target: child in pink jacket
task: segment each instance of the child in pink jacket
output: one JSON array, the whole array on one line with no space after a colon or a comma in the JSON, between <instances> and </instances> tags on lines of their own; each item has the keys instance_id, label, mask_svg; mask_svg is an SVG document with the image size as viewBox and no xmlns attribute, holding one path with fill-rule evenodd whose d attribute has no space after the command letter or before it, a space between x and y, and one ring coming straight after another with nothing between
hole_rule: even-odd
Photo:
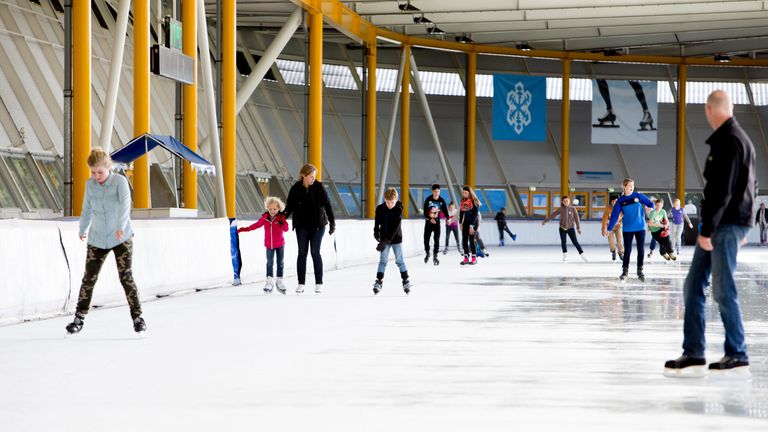
<instances>
[{"instance_id":1,"label":"child in pink jacket","mask_svg":"<svg viewBox=\"0 0 768 432\"><path fill-rule=\"evenodd\" d=\"M278 198L270 196L266 198L264 203L267 210L257 222L247 227L238 228L237 233L255 230L263 226L265 230L264 240L267 260L266 269L267 276L264 291L271 294L274 286L282 294L286 294L285 286L282 280L283 276L284 260L284 248L285 242L283 233L288 231L288 224L284 215L281 213L285 207L284 203ZM273 266L275 254L277 257L277 276L276 281L273 281Z\"/></svg>"}]
</instances>

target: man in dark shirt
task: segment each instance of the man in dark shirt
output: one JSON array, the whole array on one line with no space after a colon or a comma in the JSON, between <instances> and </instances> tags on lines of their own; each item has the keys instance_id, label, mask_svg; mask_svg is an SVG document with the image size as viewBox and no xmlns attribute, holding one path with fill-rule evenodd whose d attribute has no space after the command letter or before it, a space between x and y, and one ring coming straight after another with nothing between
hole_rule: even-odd
<instances>
[{"instance_id":1,"label":"man in dark shirt","mask_svg":"<svg viewBox=\"0 0 768 432\"><path fill-rule=\"evenodd\" d=\"M738 249L752 226L754 201L757 185L755 175L755 152L753 144L733 116L733 105L728 94L720 89L709 94L706 106L706 117L714 132L706 141L711 147L704 170L706 182L701 207L701 226L694 254L684 286L684 301L685 305L683 355L675 360L666 361L665 376L700 376L705 374L705 328L706 306L705 290L710 272L712 277L712 298L717 302L725 331L724 357L720 361L709 364L709 372L714 373L728 372L749 374L749 364L744 335L744 330L733 273L736 267Z\"/></svg>"},{"instance_id":2,"label":"man in dark shirt","mask_svg":"<svg viewBox=\"0 0 768 432\"><path fill-rule=\"evenodd\" d=\"M441 230L439 217L441 212L447 220L448 213L447 206L444 199L440 195L440 184L433 184L431 188L432 193L426 199L423 208L423 214L425 219L424 236L424 246L426 254L424 261L426 264L429 260L430 254L430 237L434 235L433 258L433 265L439 265L438 255Z\"/></svg>"}]
</instances>

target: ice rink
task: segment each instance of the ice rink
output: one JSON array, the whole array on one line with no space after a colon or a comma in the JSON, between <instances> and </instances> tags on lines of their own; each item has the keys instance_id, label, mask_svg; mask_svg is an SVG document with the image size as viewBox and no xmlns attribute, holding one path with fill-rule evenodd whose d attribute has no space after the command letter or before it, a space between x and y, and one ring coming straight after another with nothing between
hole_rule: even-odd
<instances>
[{"instance_id":1,"label":"ice rink","mask_svg":"<svg viewBox=\"0 0 768 432\"><path fill-rule=\"evenodd\" d=\"M261 281L143 303L149 333L142 340L133 333L127 307L91 310L81 334L65 339L64 328L71 316L0 327L0 431L516 431L561 430L620 431L767 431L768 423L768 248L746 247L740 253L738 278L751 364L752 379L673 379L662 376L663 361L680 356L682 339L682 283L692 248L684 250L682 264L665 264L657 257L646 264L647 283L638 283L633 268L628 283L619 283L620 264L610 262L607 248L587 247L588 263L581 262L575 253L563 264L558 246L490 248L491 256L472 267L459 267L459 253L451 251L437 268L417 256L406 259L414 286L410 297L403 294L393 259L388 267L383 292L374 298L371 289L377 266L367 265L326 272L324 293L315 296L311 283L303 296L293 293L297 279L288 275L289 295L263 294ZM716 361L722 356L723 330L715 307L710 305L707 360Z\"/></svg>"}]
</instances>

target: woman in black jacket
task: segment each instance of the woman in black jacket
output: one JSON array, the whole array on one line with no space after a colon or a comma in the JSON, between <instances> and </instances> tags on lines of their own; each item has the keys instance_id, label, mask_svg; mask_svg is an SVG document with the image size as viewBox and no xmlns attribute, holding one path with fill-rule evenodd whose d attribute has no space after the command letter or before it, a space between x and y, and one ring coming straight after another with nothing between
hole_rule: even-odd
<instances>
[{"instance_id":1,"label":"woman in black jacket","mask_svg":"<svg viewBox=\"0 0 768 432\"><path fill-rule=\"evenodd\" d=\"M316 180L317 168L310 164L304 164L299 173L299 179L290 189L285 210L286 217L293 215L293 229L296 233L298 248L297 267L298 285L295 292L300 293L304 291L307 255L311 250L316 285L315 290L316 294L322 292L323 276L323 266L320 251L322 239L325 232L325 225L330 224L328 233L333 234L335 230L335 217L327 194L321 182Z\"/></svg>"}]
</instances>

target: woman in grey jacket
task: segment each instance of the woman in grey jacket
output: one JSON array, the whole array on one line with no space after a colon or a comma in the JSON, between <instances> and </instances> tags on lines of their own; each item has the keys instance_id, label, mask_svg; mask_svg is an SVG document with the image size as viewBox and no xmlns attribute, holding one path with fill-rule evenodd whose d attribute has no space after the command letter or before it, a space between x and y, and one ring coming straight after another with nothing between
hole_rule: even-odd
<instances>
[{"instance_id":1,"label":"woman in grey jacket","mask_svg":"<svg viewBox=\"0 0 768 432\"><path fill-rule=\"evenodd\" d=\"M559 225L559 231L563 256L563 262L567 261L566 235L570 238L583 261L588 262L576 236L576 231L581 235L580 221L578 213L575 207L570 206L570 199L567 195L561 198L561 207L555 210L542 222L542 227L550 220L559 215L560 216Z\"/></svg>"},{"instance_id":2,"label":"woman in grey jacket","mask_svg":"<svg viewBox=\"0 0 768 432\"><path fill-rule=\"evenodd\" d=\"M112 162L108 154L100 148L96 147L91 151L87 161L92 176L87 182L79 224L79 235L81 240L87 239L87 258L74 321L66 326L67 332L71 334L77 333L82 329L85 316L88 312L94 288L101 268L110 251L114 251L119 277L125 292L135 331L140 334L146 330L138 295L138 291L132 275L132 241L133 233L130 223L131 197L127 179L111 172Z\"/></svg>"}]
</instances>

